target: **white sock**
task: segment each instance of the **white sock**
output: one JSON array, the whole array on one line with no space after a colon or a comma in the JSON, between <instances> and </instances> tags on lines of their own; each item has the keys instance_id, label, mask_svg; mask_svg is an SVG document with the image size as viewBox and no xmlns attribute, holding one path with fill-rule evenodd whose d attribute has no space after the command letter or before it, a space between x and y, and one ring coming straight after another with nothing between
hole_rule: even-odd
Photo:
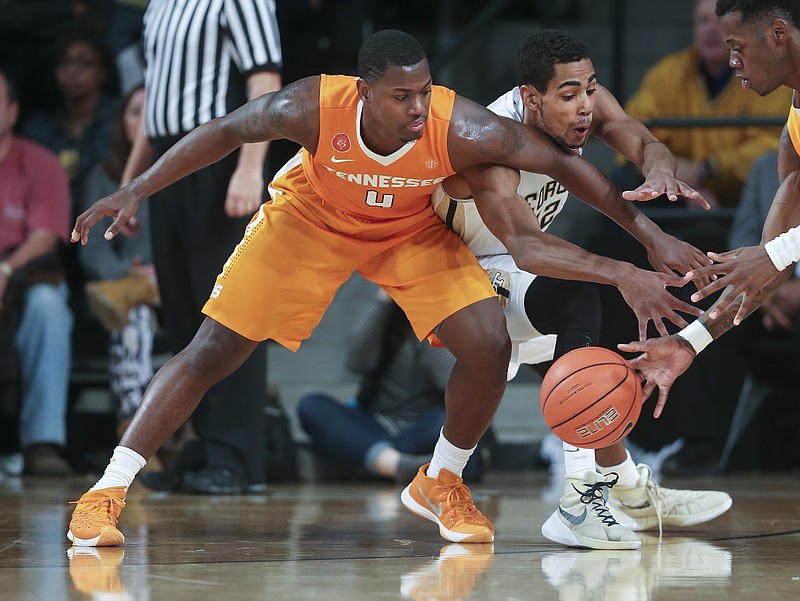
<instances>
[{"instance_id":1,"label":"white sock","mask_svg":"<svg viewBox=\"0 0 800 601\"><path fill-rule=\"evenodd\" d=\"M131 449L121 446L117 446L107 467L103 475L90 490L96 490L104 488L121 486L128 487L131 485L136 475L146 464L146 460L136 452Z\"/></svg>"},{"instance_id":2,"label":"white sock","mask_svg":"<svg viewBox=\"0 0 800 601\"><path fill-rule=\"evenodd\" d=\"M582 478L587 471L595 471L596 469L594 449L580 448L570 444L563 442L563 446L565 470L565 476L576 476Z\"/></svg>"},{"instance_id":3,"label":"white sock","mask_svg":"<svg viewBox=\"0 0 800 601\"><path fill-rule=\"evenodd\" d=\"M430 465L427 470L427 476L431 478L437 478L441 469L445 469L457 476L461 477L465 466L476 447L469 449L462 449L453 445L445 438L442 430L435 447Z\"/></svg>"},{"instance_id":4,"label":"white sock","mask_svg":"<svg viewBox=\"0 0 800 601\"><path fill-rule=\"evenodd\" d=\"M626 449L626 458L621 464L612 466L599 466L601 473L606 474L610 472L616 472L619 476L618 485L628 487L634 486L639 481L640 475L631 457L630 453Z\"/></svg>"}]
</instances>

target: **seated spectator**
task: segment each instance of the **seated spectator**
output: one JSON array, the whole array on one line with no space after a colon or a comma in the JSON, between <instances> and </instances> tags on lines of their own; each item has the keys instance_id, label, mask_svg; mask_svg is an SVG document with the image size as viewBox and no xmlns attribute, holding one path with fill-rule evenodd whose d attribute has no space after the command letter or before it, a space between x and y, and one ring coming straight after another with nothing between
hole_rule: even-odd
<instances>
[{"instance_id":1,"label":"seated spectator","mask_svg":"<svg viewBox=\"0 0 800 601\"><path fill-rule=\"evenodd\" d=\"M384 291L378 290L378 296L351 334L347 350L346 364L349 370L362 376L360 388L356 397L345 404L323 392L312 393L302 398L298 406L298 414L301 425L311 438L313 449L320 458L352 476L363 468L370 474L403 482L411 480L421 465L429 462L445 417L444 390L455 362L453 355L446 348L435 348L417 339L404 313ZM479 452L474 454L463 473L465 481L475 481L481 476L481 457Z\"/></svg>"},{"instance_id":2,"label":"seated spectator","mask_svg":"<svg viewBox=\"0 0 800 601\"><path fill-rule=\"evenodd\" d=\"M54 75L60 103L55 111L41 112L34 115L23 124L23 135L54 151L69 177L72 202L76 205L81 197L85 178L92 166L104 160L108 153L111 128L117 108L116 70L101 38L95 34L82 29L74 29L57 41L53 49L55 66ZM73 209L73 217L78 214Z\"/></svg>"},{"instance_id":3,"label":"seated spectator","mask_svg":"<svg viewBox=\"0 0 800 601\"><path fill-rule=\"evenodd\" d=\"M13 340L0 341L4 359L15 352L19 370L21 397L19 437L24 459L24 475L66 475L72 470L60 453L66 443L66 417L71 345L72 315L68 305L68 289L64 280L59 247L66 242L70 226L67 177L54 155L39 145L14 135L13 130L19 111L15 86L4 71L0 71L0 215L0 319L12 321Z\"/></svg>"},{"instance_id":4,"label":"seated spectator","mask_svg":"<svg viewBox=\"0 0 800 601\"><path fill-rule=\"evenodd\" d=\"M784 87L762 98L751 91L742 89L733 69L728 65L729 51L722 36L718 18L715 13L715 0L697 0L693 7L693 46L664 57L646 72L640 87L624 106L629 114L646 123L649 119L674 117L679 118L731 117L754 118L776 117L785 118L791 101L791 90ZM744 182L754 160L767 152L777 151L781 127L757 127L724 127L650 128L659 140L665 143L678 160L677 177L702 192L712 206L733 207L738 203ZM617 181L627 189L630 182Z\"/></svg>"},{"instance_id":5,"label":"seated spectator","mask_svg":"<svg viewBox=\"0 0 800 601\"><path fill-rule=\"evenodd\" d=\"M139 405L143 394L153 375L152 352L155 324L152 307L158 299L149 233L148 203L144 201L137 216L138 230L135 235L116 236L110 243L103 240L104 227L94 228L90 235L90 244L79 246L80 263L87 277L86 293L89 304L95 315L110 333L109 350L109 365L111 388L118 401L118 419L120 436ZM112 130L110 151L107 161L95 166L88 174L80 211L86 210L97 200L117 190L137 130L140 126L145 98L144 86L140 86L128 94L123 100Z\"/></svg>"}]
</instances>

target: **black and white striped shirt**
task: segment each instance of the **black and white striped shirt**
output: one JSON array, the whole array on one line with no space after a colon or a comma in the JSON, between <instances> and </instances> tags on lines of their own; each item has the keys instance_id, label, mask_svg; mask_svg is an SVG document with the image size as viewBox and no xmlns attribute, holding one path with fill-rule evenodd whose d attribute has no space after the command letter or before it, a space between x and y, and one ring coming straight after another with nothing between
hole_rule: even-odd
<instances>
[{"instance_id":1,"label":"black and white striped shirt","mask_svg":"<svg viewBox=\"0 0 800 601\"><path fill-rule=\"evenodd\" d=\"M281 52L274 0L151 0L144 17L144 48L147 65L145 79L147 94L145 129L149 138L181 135L210 120L224 115L247 102L246 78L256 71L280 69Z\"/></svg>"}]
</instances>

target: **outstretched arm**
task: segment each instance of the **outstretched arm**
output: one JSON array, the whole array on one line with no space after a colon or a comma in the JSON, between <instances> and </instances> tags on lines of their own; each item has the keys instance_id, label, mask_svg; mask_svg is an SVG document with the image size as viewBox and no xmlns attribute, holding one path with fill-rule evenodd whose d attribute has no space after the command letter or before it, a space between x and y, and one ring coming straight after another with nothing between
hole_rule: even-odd
<instances>
[{"instance_id":1,"label":"outstretched arm","mask_svg":"<svg viewBox=\"0 0 800 601\"><path fill-rule=\"evenodd\" d=\"M775 289L777 283L784 281L790 269L789 265L800 255L800 230L794 229L800 226L800 159L785 128L781 141L778 157L778 171L781 184L774 198L762 231L761 243L755 246L740 248L724 253L707 253L716 263L688 273L686 277L695 280L712 277L717 279L701 287L691 299L697 301L729 286L732 292L715 304L714 317L725 312L734 301L739 304L733 323L737 326L751 311L752 305L758 301L760 290L764 288ZM787 264L783 262L784 257L789 257ZM778 266L770 255L778 259ZM781 240L772 243L780 235ZM788 238L788 244L782 244Z\"/></svg>"},{"instance_id":2,"label":"outstretched arm","mask_svg":"<svg viewBox=\"0 0 800 601\"><path fill-rule=\"evenodd\" d=\"M657 139L643 123L626 113L614 96L603 86L597 85L593 122L597 127L595 134L608 145L640 168L646 180L638 189L636 195L650 194L652 199L666 194L670 201L675 201L681 196L695 201L707 210L710 206L700 193L684 182L675 177L677 166L675 158L666 146ZM623 192L623 197L633 194L627 192Z\"/></svg>"},{"instance_id":3,"label":"outstretched arm","mask_svg":"<svg viewBox=\"0 0 800 601\"><path fill-rule=\"evenodd\" d=\"M624 352L634 352L643 353L630 361L631 365L637 370L644 384L643 396L646 400L657 387L659 391L653 414L656 418L660 416L667 401L669 392L676 379L688 369L697 354L709 343L736 325L741 299L728 303L728 296L733 293L729 287L716 303L697 320L677 334L666 337L644 340L618 345L618 349ZM774 282L758 290L746 315L755 311L789 276L788 272ZM725 304L726 309L720 309L720 303Z\"/></svg>"},{"instance_id":4,"label":"outstretched arm","mask_svg":"<svg viewBox=\"0 0 800 601\"><path fill-rule=\"evenodd\" d=\"M89 229L99 220L112 215L114 220L105 233L105 239L112 239L124 224L135 214L141 200L192 173L221 159L243 144L286 138L304 146L312 153L316 151L319 128L319 76L303 79L276 92L260 96L225 116L207 122L185 136L171 148L152 166L126 186L115 193L100 200L78 217L72 235L72 241L85 244Z\"/></svg>"},{"instance_id":5,"label":"outstretched arm","mask_svg":"<svg viewBox=\"0 0 800 601\"><path fill-rule=\"evenodd\" d=\"M698 315L700 310L682 301L666 291L666 286L678 286L682 279L674 275L642 270L629 263L593 254L567 241L542 231L535 216L526 203L516 192L519 182L519 171L496 165L480 165L465 170L463 174L467 180L480 215L489 230L503 242L519 267L532 273L556 278L586 281L616 286L636 315L641 339L646 337L648 324L651 320L662 335L667 335L664 318L682 328L687 323L676 311Z\"/></svg>"},{"instance_id":6,"label":"outstretched arm","mask_svg":"<svg viewBox=\"0 0 800 601\"><path fill-rule=\"evenodd\" d=\"M671 274L677 271L682 274L708 264L708 260L702 252L688 244L667 235L632 204L622 199L619 189L599 170L581 157L560 147L536 129L511 120L502 118L474 102L458 97L454 108L448 140L453 165L458 171L478 163L495 163L530 172L546 174L559 182L578 198L605 214L630 233L646 247L651 263L657 270ZM648 200L650 195L643 193L642 199Z\"/></svg>"}]
</instances>

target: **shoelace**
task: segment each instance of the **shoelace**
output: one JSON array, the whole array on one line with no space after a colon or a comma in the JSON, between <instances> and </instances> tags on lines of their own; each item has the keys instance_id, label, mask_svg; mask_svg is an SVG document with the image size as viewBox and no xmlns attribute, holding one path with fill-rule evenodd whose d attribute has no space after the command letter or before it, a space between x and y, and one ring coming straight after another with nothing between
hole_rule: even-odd
<instances>
[{"instance_id":1,"label":"shoelace","mask_svg":"<svg viewBox=\"0 0 800 601\"><path fill-rule=\"evenodd\" d=\"M649 467L640 463L643 473L646 473L645 491L649 501L655 508L658 522L659 542L662 538L663 531L662 526L662 513L661 502L662 498L659 492L659 486L652 477L652 473Z\"/></svg>"},{"instance_id":2,"label":"shoelace","mask_svg":"<svg viewBox=\"0 0 800 601\"><path fill-rule=\"evenodd\" d=\"M611 472L605 476L607 478L613 475L613 480L609 480L599 481L594 484L584 484L585 491L579 490L573 483L572 487L580 496L580 501L587 505L591 505L599 518L608 526L614 525L618 523L608 509L602 488L612 488L618 481L619 477L615 472Z\"/></svg>"},{"instance_id":3,"label":"shoelace","mask_svg":"<svg viewBox=\"0 0 800 601\"><path fill-rule=\"evenodd\" d=\"M474 521L481 521L481 515L474 504L468 487L462 483L458 483L451 488L446 497L446 503L453 508L453 514L466 520Z\"/></svg>"},{"instance_id":4,"label":"shoelace","mask_svg":"<svg viewBox=\"0 0 800 601\"><path fill-rule=\"evenodd\" d=\"M83 511L90 513L95 517L99 517L98 514L107 519L112 526L116 525L118 516L121 511L126 505L125 501L109 496L105 496L97 499L92 506ZM77 501L70 501L70 504L78 504L82 502L79 500Z\"/></svg>"}]
</instances>

